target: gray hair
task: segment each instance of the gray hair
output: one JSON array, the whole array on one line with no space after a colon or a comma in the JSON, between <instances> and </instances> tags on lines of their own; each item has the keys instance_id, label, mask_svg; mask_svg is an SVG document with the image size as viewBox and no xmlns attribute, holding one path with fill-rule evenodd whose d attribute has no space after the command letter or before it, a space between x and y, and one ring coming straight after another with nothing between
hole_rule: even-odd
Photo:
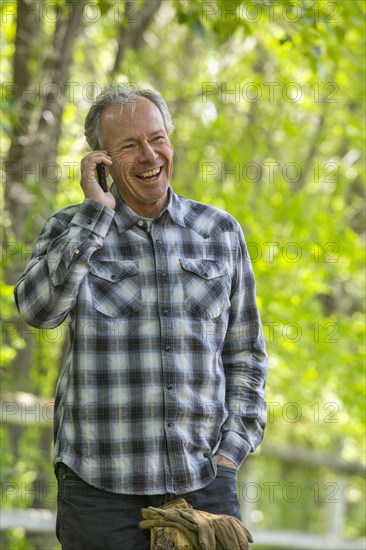
<instances>
[{"instance_id":1,"label":"gray hair","mask_svg":"<svg viewBox=\"0 0 366 550\"><path fill-rule=\"evenodd\" d=\"M85 119L84 132L88 144L93 150L103 148L100 132L100 124L101 116L104 110L111 105L116 104L136 104L137 100L141 97L149 100L157 106L161 114L167 134L171 134L174 128L171 115L168 108L167 104L160 94L155 90L144 89L132 90L128 88L124 84L120 86L114 85L104 89L97 97L93 103Z\"/></svg>"}]
</instances>

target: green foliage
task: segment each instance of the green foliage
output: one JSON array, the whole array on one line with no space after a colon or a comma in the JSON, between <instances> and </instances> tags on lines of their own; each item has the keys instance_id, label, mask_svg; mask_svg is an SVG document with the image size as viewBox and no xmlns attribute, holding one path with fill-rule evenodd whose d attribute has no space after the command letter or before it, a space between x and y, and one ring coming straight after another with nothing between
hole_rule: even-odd
<instances>
[{"instance_id":1,"label":"green foliage","mask_svg":"<svg viewBox=\"0 0 366 550\"><path fill-rule=\"evenodd\" d=\"M149 83L161 91L171 107L176 128L172 138L175 150L174 189L179 193L227 210L238 219L244 230L256 278L259 303L270 361L268 399L271 411L265 440L278 444L293 443L333 453L338 441L343 440L342 455L347 460L362 461L361 446L365 432L364 403L364 242L363 205L365 170L363 143L364 133L362 102L364 91L364 63L363 59L364 9L363 2L254 2L182 0L165 0L144 36L144 48L127 50L115 82L132 88ZM65 88L66 101L57 161L60 168L54 195L44 195L40 181L26 184L35 201L27 220L28 242L36 239L41 225L40 210L52 211L82 200L78 162L88 149L82 136L84 119L94 94L110 82L120 28L129 24L122 9L117 18L114 1L98 0L101 17L96 21L86 21L75 45L69 83ZM54 341L50 332L35 331L24 338L11 328L16 321L11 284L1 286L5 380L5 390L23 390L50 397L59 371L64 329ZM271 504L265 497L256 503L251 519L259 529L293 528L321 534L328 522L324 487L335 479L324 470L284 470L280 463L257 457L257 483L297 481L303 490L302 498L294 504L282 498ZM44 428L34 427L20 436L21 459L13 457L6 432L3 441L5 479L29 481L37 470L47 471L48 456L36 457L37 441L41 441ZM360 509L364 491L357 478L349 478L347 493L348 517L343 535L353 537L361 536L365 525ZM3 76L10 81L15 19L8 18L3 31L5 40ZM50 19L41 21L47 45L41 57L33 59L33 73L42 82L46 53L51 47L54 25ZM24 379L14 381L10 373L20 351L28 346L33 366ZM2 128L8 148L16 118L11 104L4 109ZM17 531L11 535L13 547L22 548L24 534ZM17 254L7 255L5 269L10 271ZM317 503L312 495L318 486L324 493ZM65 11L69 2L59 2ZM144 2L137 2L138 14ZM10 506L22 507L18 500Z\"/></svg>"}]
</instances>

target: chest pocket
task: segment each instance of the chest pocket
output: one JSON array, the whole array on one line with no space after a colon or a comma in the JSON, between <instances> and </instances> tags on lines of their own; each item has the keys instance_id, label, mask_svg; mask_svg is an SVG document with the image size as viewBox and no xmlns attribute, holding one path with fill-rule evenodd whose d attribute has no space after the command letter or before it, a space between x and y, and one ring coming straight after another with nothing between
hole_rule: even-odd
<instances>
[{"instance_id":1,"label":"chest pocket","mask_svg":"<svg viewBox=\"0 0 366 550\"><path fill-rule=\"evenodd\" d=\"M211 319L217 317L226 309L230 306L230 293L231 283L229 275L226 268L225 263L219 261L206 259L180 259L180 264L184 271L183 276L183 281L185 301L184 308L188 311L196 315L205 319Z\"/></svg>"},{"instance_id":2,"label":"chest pocket","mask_svg":"<svg viewBox=\"0 0 366 550\"><path fill-rule=\"evenodd\" d=\"M93 306L95 309L107 316L116 318L131 314L142 309L141 294L141 289L139 273L139 261L123 261L122 262L97 260L92 266L90 270L90 278Z\"/></svg>"}]
</instances>

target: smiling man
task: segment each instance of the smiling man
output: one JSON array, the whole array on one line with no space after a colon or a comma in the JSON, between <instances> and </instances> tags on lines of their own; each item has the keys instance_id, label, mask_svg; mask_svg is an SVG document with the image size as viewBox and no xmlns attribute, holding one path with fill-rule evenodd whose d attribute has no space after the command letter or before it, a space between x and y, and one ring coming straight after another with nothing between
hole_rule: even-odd
<instances>
[{"instance_id":1,"label":"smiling man","mask_svg":"<svg viewBox=\"0 0 366 550\"><path fill-rule=\"evenodd\" d=\"M262 440L266 410L264 394L267 360L255 294L254 278L241 228L235 219L223 211L176 195L171 187L173 150L169 137L173 127L167 104L156 91L142 90L133 93L113 87L104 90L91 107L85 122L85 136L93 151L81 160L81 184L85 197L84 203L58 211L49 218L36 244L35 251L15 290L18 309L27 323L40 328L55 328L67 319L70 336L69 353L56 387L54 465L59 484L57 534L64 550L149 549L149 533L138 528L141 507L160 506L181 496L196 509L241 518L236 489L237 468ZM96 180L96 165L102 163L114 182L105 193Z\"/></svg>"}]
</instances>

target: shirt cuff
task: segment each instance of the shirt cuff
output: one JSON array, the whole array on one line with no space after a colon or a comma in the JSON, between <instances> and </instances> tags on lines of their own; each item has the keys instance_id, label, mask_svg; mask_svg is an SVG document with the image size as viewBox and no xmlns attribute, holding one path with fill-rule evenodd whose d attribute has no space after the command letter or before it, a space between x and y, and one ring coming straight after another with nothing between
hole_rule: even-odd
<instances>
[{"instance_id":1,"label":"shirt cuff","mask_svg":"<svg viewBox=\"0 0 366 550\"><path fill-rule=\"evenodd\" d=\"M233 431L226 431L223 435L220 445L215 454L219 454L232 461L238 468L243 461L250 452L251 448L250 444L245 441L240 435Z\"/></svg>"},{"instance_id":2,"label":"shirt cuff","mask_svg":"<svg viewBox=\"0 0 366 550\"><path fill-rule=\"evenodd\" d=\"M114 210L92 199L85 199L77 212L71 221L71 224L87 229L95 234L105 238L115 213Z\"/></svg>"}]
</instances>

